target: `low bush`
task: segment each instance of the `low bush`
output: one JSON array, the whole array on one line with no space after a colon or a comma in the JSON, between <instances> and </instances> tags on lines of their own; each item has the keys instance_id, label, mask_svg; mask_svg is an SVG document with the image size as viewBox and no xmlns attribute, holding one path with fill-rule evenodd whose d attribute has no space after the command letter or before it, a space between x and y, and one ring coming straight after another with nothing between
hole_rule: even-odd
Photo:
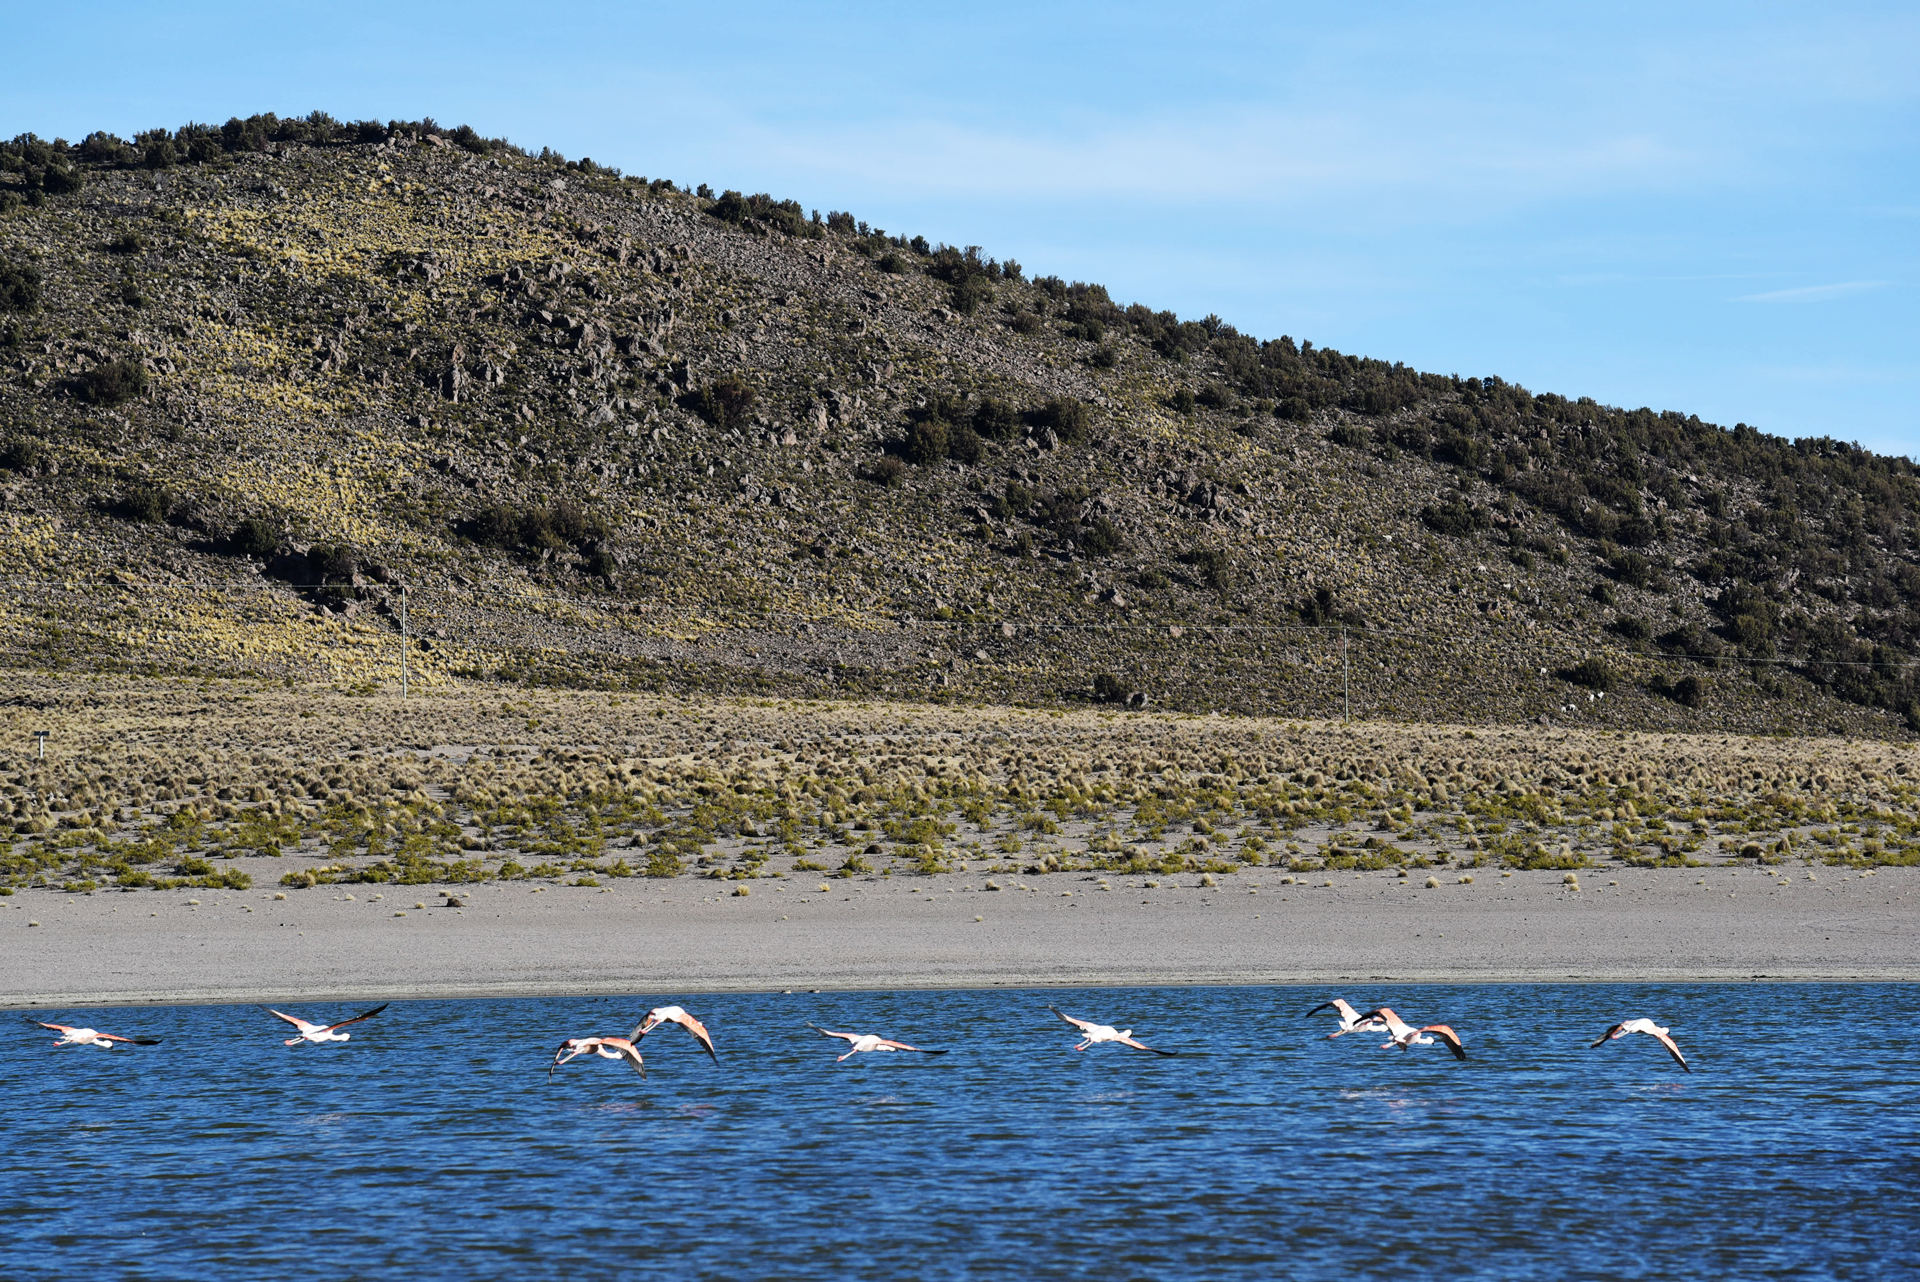
<instances>
[{"instance_id":1,"label":"low bush","mask_svg":"<svg viewBox=\"0 0 1920 1282\"><path fill-rule=\"evenodd\" d=\"M902 448L902 455L912 463L926 465L938 462L947 457L949 442L949 426L939 419L930 419L912 424Z\"/></svg>"},{"instance_id":2,"label":"low bush","mask_svg":"<svg viewBox=\"0 0 1920 1282\"><path fill-rule=\"evenodd\" d=\"M464 524L463 533L474 541L490 546L531 555L550 550L590 550L610 537L610 529L604 520L573 501L563 500L551 506L517 509L505 504L495 503L483 508Z\"/></svg>"},{"instance_id":3,"label":"low bush","mask_svg":"<svg viewBox=\"0 0 1920 1282\"><path fill-rule=\"evenodd\" d=\"M37 473L48 464L48 455L39 441L24 437L12 437L0 442L0 469L18 473Z\"/></svg>"},{"instance_id":4,"label":"low bush","mask_svg":"<svg viewBox=\"0 0 1920 1282\"><path fill-rule=\"evenodd\" d=\"M1090 416L1086 404L1078 399L1070 397L1053 397L1028 414L1030 424L1038 428L1052 430L1062 444L1076 444L1084 440L1088 434Z\"/></svg>"},{"instance_id":5,"label":"low bush","mask_svg":"<svg viewBox=\"0 0 1920 1282\"><path fill-rule=\"evenodd\" d=\"M1607 626L1608 630L1628 641L1636 643L1644 643L1652 638L1651 626L1644 620L1635 616L1621 615L1613 619Z\"/></svg>"},{"instance_id":6,"label":"low bush","mask_svg":"<svg viewBox=\"0 0 1920 1282\"><path fill-rule=\"evenodd\" d=\"M738 375L730 374L691 392L683 400L684 405L719 430L724 430L745 425L756 403L756 397L752 386Z\"/></svg>"},{"instance_id":7,"label":"low bush","mask_svg":"<svg viewBox=\"0 0 1920 1282\"><path fill-rule=\"evenodd\" d=\"M42 296L42 278L38 270L30 264L0 258L0 311L30 313L38 309Z\"/></svg>"},{"instance_id":8,"label":"low bush","mask_svg":"<svg viewBox=\"0 0 1920 1282\"><path fill-rule=\"evenodd\" d=\"M1201 583L1210 588L1224 592L1231 584L1231 560L1223 549L1211 547L1196 547L1183 554L1180 559L1184 563L1192 567Z\"/></svg>"},{"instance_id":9,"label":"low bush","mask_svg":"<svg viewBox=\"0 0 1920 1282\"><path fill-rule=\"evenodd\" d=\"M1562 680L1600 692L1612 691L1618 683L1618 678L1612 668L1601 659L1594 657L1588 657L1573 665L1559 670L1557 674Z\"/></svg>"},{"instance_id":10,"label":"low bush","mask_svg":"<svg viewBox=\"0 0 1920 1282\"><path fill-rule=\"evenodd\" d=\"M225 541L227 550L233 554L263 560L270 558L278 551L281 541L280 529L276 524L262 517L248 517L237 523L229 533Z\"/></svg>"},{"instance_id":11,"label":"low bush","mask_svg":"<svg viewBox=\"0 0 1920 1282\"><path fill-rule=\"evenodd\" d=\"M146 390L148 381L144 367L134 361L120 360L99 364L76 377L72 383L74 393L89 404L105 407L117 406L138 397Z\"/></svg>"},{"instance_id":12,"label":"low bush","mask_svg":"<svg viewBox=\"0 0 1920 1282\"><path fill-rule=\"evenodd\" d=\"M1697 675L1688 674L1675 681L1670 681L1662 675L1656 675L1649 683L1648 688L1654 695L1670 699L1684 707L1696 709L1703 705L1706 685Z\"/></svg>"},{"instance_id":13,"label":"low bush","mask_svg":"<svg viewBox=\"0 0 1920 1282\"><path fill-rule=\"evenodd\" d=\"M971 426L980 437L991 440L1007 440L1017 435L1019 430L1019 416L1011 404L994 397L982 397L976 404L971 417Z\"/></svg>"},{"instance_id":14,"label":"low bush","mask_svg":"<svg viewBox=\"0 0 1920 1282\"><path fill-rule=\"evenodd\" d=\"M124 519L146 523L157 523L165 521L173 505L173 496L163 487L145 482L135 482L123 490L114 506L115 513Z\"/></svg>"},{"instance_id":15,"label":"low bush","mask_svg":"<svg viewBox=\"0 0 1920 1282\"><path fill-rule=\"evenodd\" d=\"M1490 522L1485 512L1455 494L1439 504L1430 504L1422 507L1419 512L1420 519L1431 529L1443 535L1458 537L1468 535L1487 528Z\"/></svg>"}]
</instances>

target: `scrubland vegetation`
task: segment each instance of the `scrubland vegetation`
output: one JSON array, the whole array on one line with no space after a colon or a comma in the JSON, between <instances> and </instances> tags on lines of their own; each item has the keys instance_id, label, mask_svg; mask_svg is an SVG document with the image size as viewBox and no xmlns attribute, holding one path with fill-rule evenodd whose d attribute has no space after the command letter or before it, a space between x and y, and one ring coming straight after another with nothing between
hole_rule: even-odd
<instances>
[{"instance_id":1,"label":"scrubland vegetation","mask_svg":"<svg viewBox=\"0 0 1920 1282\"><path fill-rule=\"evenodd\" d=\"M1037 876L1060 871L1227 875L1243 869L1573 869L1609 865L1920 863L1917 781L1901 751L1880 743L1250 719L1172 714L920 707L774 699L681 699L449 688L407 701L228 683L117 680L27 693L14 684L0 731L12 748L0 761L0 816L12 829L0 861L0 889L246 887L263 867L290 891L337 882L421 884L516 878L587 887L615 877L899 877L958 869ZM34 758L30 730L50 729L48 758Z\"/></svg>"}]
</instances>

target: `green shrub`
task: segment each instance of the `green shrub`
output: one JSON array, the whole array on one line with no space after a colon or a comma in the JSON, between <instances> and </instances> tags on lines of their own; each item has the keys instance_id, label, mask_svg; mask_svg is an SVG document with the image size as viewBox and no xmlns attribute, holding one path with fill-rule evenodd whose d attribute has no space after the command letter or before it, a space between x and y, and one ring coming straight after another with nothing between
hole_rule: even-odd
<instances>
[{"instance_id":1,"label":"green shrub","mask_svg":"<svg viewBox=\"0 0 1920 1282\"><path fill-rule=\"evenodd\" d=\"M83 373L73 380L74 393L90 404L106 407L117 406L135 398L146 390L148 380L144 367L134 361L121 360L102 363Z\"/></svg>"},{"instance_id":2,"label":"green shrub","mask_svg":"<svg viewBox=\"0 0 1920 1282\"><path fill-rule=\"evenodd\" d=\"M1196 410L1198 401L1190 389L1183 387L1176 390L1168 399L1168 404L1175 412L1185 415L1192 415Z\"/></svg>"},{"instance_id":3,"label":"green shrub","mask_svg":"<svg viewBox=\"0 0 1920 1282\"><path fill-rule=\"evenodd\" d=\"M1183 554L1180 560L1193 567L1201 583L1210 588L1224 592L1231 584L1231 560L1223 549L1211 547L1196 547Z\"/></svg>"},{"instance_id":4,"label":"green shrub","mask_svg":"<svg viewBox=\"0 0 1920 1282\"><path fill-rule=\"evenodd\" d=\"M886 455L875 461L869 470L868 477L871 481L884 487L891 487L899 483L906 476L907 466L901 459L892 455Z\"/></svg>"},{"instance_id":5,"label":"green shrub","mask_svg":"<svg viewBox=\"0 0 1920 1282\"><path fill-rule=\"evenodd\" d=\"M1105 515L1097 515L1082 528L1078 541L1081 547L1087 554L1097 557L1111 555L1122 551L1126 546L1125 541L1117 529Z\"/></svg>"},{"instance_id":6,"label":"green shrub","mask_svg":"<svg viewBox=\"0 0 1920 1282\"><path fill-rule=\"evenodd\" d=\"M1335 425L1328 433L1326 439L1331 443L1349 448L1364 448L1372 443L1373 437L1371 431L1362 425L1344 422Z\"/></svg>"},{"instance_id":7,"label":"green shrub","mask_svg":"<svg viewBox=\"0 0 1920 1282\"><path fill-rule=\"evenodd\" d=\"M877 269L884 273L897 275L907 273L909 266L907 260L897 252L889 250L880 257L876 262Z\"/></svg>"},{"instance_id":8,"label":"green shrub","mask_svg":"<svg viewBox=\"0 0 1920 1282\"><path fill-rule=\"evenodd\" d=\"M38 309L42 296L42 278L38 270L30 264L0 258L0 311L30 313Z\"/></svg>"},{"instance_id":9,"label":"green shrub","mask_svg":"<svg viewBox=\"0 0 1920 1282\"><path fill-rule=\"evenodd\" d=\"M136 482L127 487L120 496L115 506L116 513L124 519L147 523L164 522L173 504L173 496L160 486L144 482Z\"/></svg>"},{"instance_id":10,"label":"green shrub","mask_svg":"<svg viewBox=\"0 0 1920 1282\"><path fill-rule=\"evenodd\" d=\"M691 393L687 406L713 426L723 431L735 427L744 426L754 407L756 398L753 388L739 375L729 374Z\"/></svg>"},{"instance_id":11,"label":"green shrub","mask_svg":"<svg viewBox=\"0 0 1920 1282\"><path fill-rule=\"evenodd\" d=\"M551 506L521 510L502 503L489 504L464 523L462 532L474 541L485 545L527 554L568 549L588 551L610 538L612 532L604 520L571 500L563 500Z\"/></svg>"},{"instance_id":12,"label":"green shrub","mask_svg":"<svg viewBox=\"0 0 1920 1282\"><path fill-rule=\"evenodd\" d=\"M1478 506L1468 503L1460 496L1454 494L1438 505L1431 504L1421 507L1419 514L1421 521L1437 533L1456 537L1468 535L1488 527L1490 518Z\"/></svg>"},{"instance_id":13,"label":"green shrub","mask_svg":"<svg viewBox=\"0 0 1920 1282\"><path fill-rule=\"evenodd\" d=\"M972 428L980 437L991 440L1007 440L1017 435L1019 430L1019 416L1011 405L995 397L988 396L982 398L975 406L972 416Z\"/></svg>"},{"instance_id":14,"label":"green shrub","mask_svg":"<svg viewBox=\"0 0 1920 1282\"><path fill-rule=\"evenodd\" d=\"M1643 554L1633 551L1620 551L1609 557L1607 563L1608 573L1619 582L1638 588L1647 588L1653 581L1655 572L1652 562Z\"/></svg>"},{"instance_id":15,"label":"green shrub","mask_svg":"<svg viewBox=\"0 0 1920 1282\"><path fill-rule=\"evenodd\" d=\"M35 473L47 465L48 457L44 447L35 439L23 437L11 437L0 443L0 469L20 473Z\"/></svg>"},{"instance_id":16,"label":"green shrub","mask_svg":"<svg viewBox=\"0 0 1920 1282\"><path fill-rule=\"evenodd\" d=\"M1635 616L1621 615L1612 620L1607 626L1609 631L1631 642L1644 643L1652 638L1651 626L1644 620Z\"/></svg>"},{"instance_id":17,"label":"green shrub","mask_svg":"<svg viewBox=\"0 0 1920 1282\"><path fill-rule=\"evenodd\" d=\"M226 542L228 550L234 554L264 560L270 558L278 551L281 541L280 529L277 524L261 517L249 517L238 522L229 533Z\"/></svg>"},{"instance_id":18,"label":"green shrub","mask_svg":"<svg viewBox=\"0 0 1920 1282\"><path fill-rule=\"evenodd\" d=\"M1030 422L1038 428L1051 429L1063 444L1077 444L1086 438L1089 426L1089 413L1085 402L1073 397L1053 397L1028 415Z\"/></svg>"},{"instance_id":19,"label":"green shrub","mask_svg":"<svg viewBox=\"0 0 1920 1282\"><path fill-rule=\"evenodd\" d=\"M1669 699L1687 708L1696 709L1703 706L1706 684L1696 675L1688 674L1671 683L1663 675L1656 675L1649 683L1648 688L1652 693Z\"/></svg>"},{"instance_id":20,"label":"green shrub","mask_svg":"<svg viewBox=\"0 0 1920 1282\"><path fill-rule=\"evenodd\" d=\"M948 434L947 456L956 461L969 464L978 462L984 452L981 437L971 428L962 424L951 427Z\"/></svg>"},{"instance_id":21,"label":"green shrub","mask_svg":"<svg viewBox=\"0 0 1920 1282\"><path fill-rule=\"evenodd\" d=\"M743 197L739 191L729 190L722 193L706 211L712 217L741 227L764 226L795 236L810 236L817 230L807 220L800 204L793 200L778 201L765 192ZM579 164L585 169L591 162L584 160Z\"/></svg>"},{"instance_id":22,"label":"green shrub","mask_svg":"<svg viewBox=\"0 0 1920 1282\"><path fill-rule=\"evenodd\" d=\"M912 425L902 448L903 455L911 462L923 465L935 463L947 457L949 444L949 429L946 423L938 419L927 419Z\"/></svg>"},{"instance_id":23,"label":"green shrub","mask_svg":"<svg viewBox=\"0 0 1920 1282\"><path fill-rule=\"evenodd\" d=\"M316 584L350 584L359 571L358 559L353 549L343 544L316 544L310 548L306 555L308 571Z\"/></svg>"},{"instance_id":24,"label":"green shrub","mask_svg":"<svg viewBox=\"0 0 1920 1282\"><path fill-rule=\"evenodd\" d=\"M1590 656L1571 666L1559 670L1557 674L1562 680L1601 692L1611 691L1618 683L1618 678L1612 668L1601 659Z\"/></svg>"}]
</instances>

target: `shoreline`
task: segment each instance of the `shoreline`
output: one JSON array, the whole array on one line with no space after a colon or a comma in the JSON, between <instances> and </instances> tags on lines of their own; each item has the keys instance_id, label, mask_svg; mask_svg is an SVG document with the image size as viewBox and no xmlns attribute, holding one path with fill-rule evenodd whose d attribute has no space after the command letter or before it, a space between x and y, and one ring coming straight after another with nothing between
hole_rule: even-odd
<instances>
[{"instance_id":1,"label":"shoreline","mask_svg":"<svg viewBox=\"0 0 1920 1282\"><path fill-rule=\"evenodd\" d=\"M271 890L70 894L32 890L0 900L0 1008L766 991L1126 986L1629 982L1920 982L1920 869L1791 871L1719 869L1590 870L1584 889L1572 890L1557 873L1525 872L1433 887L1382 872L1289 882L1253 869L1206 886L1189 876L1151 886L1136 878L1058 874L1007 878L999 891L977 874L754 882L744 897L730 881L629 879L601 888L484 883L466 887L331 885L275 899Z\"/></svg>"}]
</instances>

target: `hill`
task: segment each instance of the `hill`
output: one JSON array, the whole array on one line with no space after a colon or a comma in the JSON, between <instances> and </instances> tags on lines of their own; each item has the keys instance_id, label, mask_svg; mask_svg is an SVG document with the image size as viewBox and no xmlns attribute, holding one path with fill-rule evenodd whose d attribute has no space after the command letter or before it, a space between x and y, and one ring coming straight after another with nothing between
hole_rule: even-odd
<instances>
[{"instance_id":1,"label":"hill","mask_svg":"<svg viewBox=\"0 0 1920 1282\"><path fill-rule=\"evenodd\" d=\"M1908 733L1919 723L1920 486L1907 459L1528 390L1497 378L1444 376L1112 300L1106 290L761 195L692 191L425 122L344 123L320 115L50 143L25 135L0 148L0 533L0 654L13 666L319 679L358 689L398 679L403 588L409 679L1140 706L1460 721L1553 720L1659 729Z\"/></svg>"}]
</instances>

